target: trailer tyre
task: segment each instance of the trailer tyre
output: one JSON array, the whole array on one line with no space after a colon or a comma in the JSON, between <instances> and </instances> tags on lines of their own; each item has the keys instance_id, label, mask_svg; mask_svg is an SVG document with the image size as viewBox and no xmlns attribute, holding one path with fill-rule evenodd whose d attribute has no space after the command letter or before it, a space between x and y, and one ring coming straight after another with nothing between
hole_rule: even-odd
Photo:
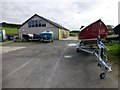
<instances>
[{"instance_id":1,"label":"trailer tyre","mask_svg":"<svg viewBox=\"0 0 120 90\"><path fill-rule=\"evenodd\" d=\"M101 64L98 63L97 66L99 66L101 69Z\"/></svg>"},{"instance_id":2,"label":"trailer tyre","mask_svg":"<svg viewBox=\"0 0 120 90\"><path fill-rule=\"evenodd\" d=\"M104 79L106 75L105 73L101 73L100 76L101 79Z\"/></svg>"}]
</instances>

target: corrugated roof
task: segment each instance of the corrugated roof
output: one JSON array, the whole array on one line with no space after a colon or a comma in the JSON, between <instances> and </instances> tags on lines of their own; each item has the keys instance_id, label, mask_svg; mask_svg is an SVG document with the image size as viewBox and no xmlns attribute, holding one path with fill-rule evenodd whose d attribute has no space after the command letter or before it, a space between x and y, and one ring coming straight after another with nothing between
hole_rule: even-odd
<instances>
[{"instance_id":1,"label":"corrugated roof","mask_svg":"<svg viewBox=\"0 0 120 90\"><path fill-rule=\"evenodd\" d=\"M33 16L24 22L19 28L20 28L26 23L28 22L26 21L28 21L34 17L35 16L37 16L41 18L54 26L59 27L57 28L68 30L68 31L70 30L66 28L57 23L43 17L36 14L33 15Z\"/></svg>"}]
</instances>

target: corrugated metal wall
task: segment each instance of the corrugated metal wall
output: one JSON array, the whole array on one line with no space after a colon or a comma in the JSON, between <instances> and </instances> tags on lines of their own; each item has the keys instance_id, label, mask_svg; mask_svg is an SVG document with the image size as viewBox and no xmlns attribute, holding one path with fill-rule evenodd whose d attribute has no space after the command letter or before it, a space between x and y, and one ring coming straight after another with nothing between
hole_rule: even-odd
<instances>
[{"instance_id":1,"label":"corrugated metal wall","mask_svg":"<svg viewBox=\"0 0 120 90\"><path fill-rule=\"evenodd\" d=\"M61 40L63 38L65 38L69 37L69 31L61 29L58 29L58 39Z\"/></svg>"}]
</instances>

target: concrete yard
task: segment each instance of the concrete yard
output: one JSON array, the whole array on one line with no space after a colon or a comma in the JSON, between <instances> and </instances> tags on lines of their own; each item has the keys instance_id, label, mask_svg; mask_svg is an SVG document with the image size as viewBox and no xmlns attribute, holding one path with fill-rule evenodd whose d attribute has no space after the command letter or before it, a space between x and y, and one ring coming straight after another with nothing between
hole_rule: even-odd
<instances>
[{"instance_id":1,"label":"concrete yard","mask_svg":"<svg viewBox=\"0 0 120 90\"><path fill-rule=\"evenodd\" d=\"M5 44L3 45L2 60L2 88L118 88L118 80L116 76L115 76L113 72L107 74L106 78L102 80L99 77L99 73L100 75L101 71L97 65L97 60L95 56L84 52L76 52L76 48L75 45L77 41L73 40L65 40L61 41L55 41L52 43L42 43L38 42L22 43L13 43Z\"/></svg>"}]
</instances>

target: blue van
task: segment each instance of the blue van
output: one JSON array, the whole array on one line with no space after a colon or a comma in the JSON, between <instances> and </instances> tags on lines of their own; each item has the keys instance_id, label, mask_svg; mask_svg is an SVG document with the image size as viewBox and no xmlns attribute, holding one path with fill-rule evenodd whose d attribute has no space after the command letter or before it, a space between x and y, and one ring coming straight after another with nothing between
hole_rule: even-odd
<instances>
[{"instance_id":1,"label":"blue van","mask_svg":"<svg viewBox=\"0 0 120 90\"><path fill-rule=\"evenodd\" d=\"M50 31L43 31L45 32L41 32L40 35L40 40L43 42L53 42L54 38L54 33Z\"/></svg>"}]
</instances>

